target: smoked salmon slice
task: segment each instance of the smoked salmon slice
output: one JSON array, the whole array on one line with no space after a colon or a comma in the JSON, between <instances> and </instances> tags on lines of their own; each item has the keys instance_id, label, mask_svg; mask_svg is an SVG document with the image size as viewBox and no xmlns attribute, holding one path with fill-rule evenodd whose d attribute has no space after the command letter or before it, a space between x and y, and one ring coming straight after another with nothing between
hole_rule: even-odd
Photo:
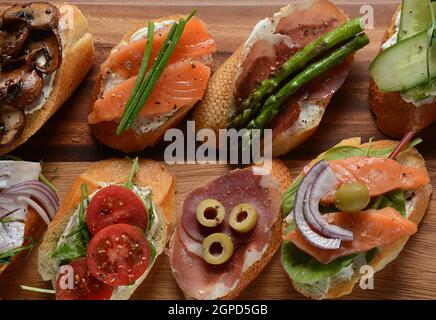
<instances>
[{"instance_id":1,"label":"smoked salmon slice","mask_svg":"<svg viewBox=\"0 0 436 320\"><path fill-rule=\"evenodd\" d=\"M204 23L199 18L193 17L186 25L182 35L169 61L169 64L184 59L198 59L213 53L216 51L216 44L208 32ZM101 67L102 74L116 73L120 78L127 79L137 75L142 61L147 38L129 42L127 45L115 49ZM153 62L164 42L170 29L171 25L169 25L155 31L153 41L152 51L149 68Z\"/></svg>"},{"instance_id":2,"label":"smoked salmon slice","mask_svg":"<svg viewBox=\"0 0 436 320\"><path fill-rule=\"evenodd\" d=\"M325 264L330 262L339 257L346 256L367 251L373 248L393 243L403 237L413 235L417 230L417 226L409 220L401 216L401 214L393 208L388 207L380 210L368 210L357 213L336 212L324 215L328 222L345 228L353 231L354 237L354 241L342 241L340 248L333 250L320 249L308 242L298 230L294 230L283 237L283 239L291 242L300 249L314 258L318 261Z\"/></svg>"},{"instance_id":3,"label":"smoked salmon slice","mask_svg":"<svg viewBox=\"0 0 436 320\"><path fill-rule=\"evenodd\" d=\"M157 117L178 109L182 107L190 105L198 101L203 97L211 71L210 68L201 62L197 61L182 60L166 66L156 86L144 105L138 117L145 118L151 120ZM122 116L126 104L133 89L137 77L133 77L106 91L95 103L92 111L88 117L88 123L93 124L105 121L119 120Z\"/></svg>"},{"instance_id":4,"label":"smoked salmon slice","mask_svg":"<svg viewBox=\"0 0 436 320\"><path fill-rule=\"evenodd\" d=\"M429 183L429 177L424 167L412 167L403 165L396 161L388 158L358 157L353 157L345 159L328 161L330 166L334 172L338 182L337 187L343 184L353 182L358 182L367 186L370 192L371 197L377 196L397 189L404 190L413 190ZM321 199L321 204L327 204L334 203L334 190ZM307 167L304 171L307 172Z\"/></svg>"}]
</instances>

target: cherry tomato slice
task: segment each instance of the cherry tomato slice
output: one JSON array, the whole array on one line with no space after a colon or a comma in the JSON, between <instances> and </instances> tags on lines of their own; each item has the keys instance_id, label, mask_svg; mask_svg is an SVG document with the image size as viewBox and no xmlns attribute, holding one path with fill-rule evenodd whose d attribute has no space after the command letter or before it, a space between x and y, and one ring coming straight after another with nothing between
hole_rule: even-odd
<instances>
[{"instance_id":1,"label":"cherry tomato slice","mask_svg":"<svg viewBox=\"0 0 436 320\"><path fill-rule=\"evenodd\" d=\"M113 291L113 287L106 285L98 280L89 272L86 258L79 258L79 259L72 261L69 265L72 269L65 268L65 271L58 276L55 287L56 299L61 300L106 300L110 298ZM70 278L68 275L70 269L73 273ZM72 284L68 283L72 280ZM67 288L72 285L72 288Z\"/></svg>"},{"instance_id":2,"label":"cherry tomato slice","mask_svg":"<svg viewBox=\"0 0 436 320\"><path fill-rule=\"evenodd\" d=\"M90 232L93 235L104 228L111 225L121 223L133 225L145 231L147 224L147 212L142 202L134 192L129 189L122 186L113 185L103 188L96 193L90 202L87 209L86 220L87 225Z\"/></svg>"},{"instance_id":3,"label":"cherry tomato slice","mask_svg":"<svg viewBox=\"0 0 436 320\"><path fill-rule=\"evenodd\" d=\"M97 233L91 240L87 248L88 266L89 270L96 278L104 283L112 286L129 285L135 282L146 270L149 263L151 252L150 247L143 232L137 227L126 224L115 224L105 228Z\"/></svg>"}]
</instances>

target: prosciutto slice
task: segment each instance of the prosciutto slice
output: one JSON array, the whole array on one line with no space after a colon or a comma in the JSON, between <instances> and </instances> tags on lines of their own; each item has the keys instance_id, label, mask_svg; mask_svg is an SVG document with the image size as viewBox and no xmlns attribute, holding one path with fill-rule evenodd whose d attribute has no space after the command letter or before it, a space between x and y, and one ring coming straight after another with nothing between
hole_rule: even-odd
<instances>
[{"instance_id":1,"label":"prosciutto slice","mask_svg":"<svg viewBox=\"0 0 436 320\"><path fill-rule=\"evenodd\" d=\"M341 10L327 0L319 0L315 1L307 1L303 3L295 3L284 9L272 20L275 26L271 33L266 33L251 46L242 66L235 83L235 90L236 104L238 105L265 79L296 52L325 33L346 22L347 18ZM313 103L332 96L342 85L348 74L348 70L351 60L350 59L332 69L305 86L287 102L283 109L269 126L273 131L273 137L288 129L296 122L304 105L309 103Z\"/></svg>"},{"instance_id":2,"label":"prosciutto slice","mask_svg":"<svg viewBox=\"0 0 436 320\"><path fill-rule=\"evenodd\" d=\"M185 198L181 214L178 215L177 225L170 244L170 260L173 274L181 289L189 296L196 299L215 299L223 297L236 288L243 272L262 257L271 241L271 228L280 216L281 195L275 180L269 176L254 175L253 169L249 168L231 172L211 182L205 186L195 189ZM203 239L213 232L222 232L227 234L232 238L234 245L234 252L230 260L223 264L218 266L211 265L205 262L201 256L201 250ZM245 234L239 234L231 229L228 223L228 217L232 208L238 204L244 202L249 203L256 208L257 216L257 223L253 230ZM196 216L196 207L203 199L217 199L223 204L226 214L224 220L218 228L204 228L198 222Z\"/></svg>"}]
</instances>

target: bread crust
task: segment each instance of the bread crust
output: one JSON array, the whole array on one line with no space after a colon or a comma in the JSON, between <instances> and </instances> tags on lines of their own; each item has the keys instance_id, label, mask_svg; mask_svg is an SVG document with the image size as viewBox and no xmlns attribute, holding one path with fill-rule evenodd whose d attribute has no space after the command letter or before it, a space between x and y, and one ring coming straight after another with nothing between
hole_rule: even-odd
<instances>
[{"instance_id":1,"label":"bread crust","mask_svg":"<svg viewBox=\"0 0 436 320\"><path fill-rule=\"evenodd\" d=\"M426 127L436 121L436 100L435 102L418 107L403 100L399 92L381 92L371 77L370 84L370 106L377 119L377 125L380 131L386 135L391 137L400 139L408 132L412 130L418 131ZM386 31L383 38L382 43L386 42L395 32L395 23L396 17L401 9L401 5L394 14L390 25Z\"/></svg>"},{"instance_id":2,"label":"bread crust","mask_svg":"<svg viewBox=\"0 0 436 320\"><path fill-rule=\"evenodd\" d=\"M33 208L29 206L28 209L28 213L25 222L24 239L23 246L29 245L32 241L36 241L41 235L46 225L39 215ZM25 255L29 252L27 250L19 253L14 256L9 263L4 264L0 264L0 275L4 271L23 255Z\"/></svg>"},{"instance_id":3,"label":"bread crust","mask_svg":"<svg viewBox=\"0 0 436 320\"><path fill-rule=\"evenodd\" d=\"M193 108L196 103L192 103L183 107L176 111L165 123L155 130L145 133L139 133L132 129L127 130L119 135L118 136L115 132L118 125L115 121L109 121L92 124L89 125L95 137L102 143L110 147L127 153L141 151L150 146L157 144L162 138L167 130L168 129L178 126L185 117L189 111ZM89 107L88 114L92 112L95 102L101 93L104 83L103 73L100 70L92 94ZM138 30L147 26L143 24L133 28L123 36L119 44L114 47L115 48L124 42L129 42L132 35ZM161 22L167 20L172 20L177 21L185 16L182 15L174 15L151 20L155 22Z\"/></svg>"},{"instance_id":4,"label":"bread crust","mask_svg":"<svg viewBox=\"0 0 436 320\"><path fill-rule=\"evenodd\" d=\"M49 227L38 250L38 271L44 281L55 280L57 273L53 259L51 256L71 217L74 213L80 200L81 190L81 185L85 182L88 186L90 194L96 190L100 184L109 182L120 184L128 180L128 177L131 170L132 162L126 159L116 159L114 158L97 162L91 165L86 171L76 178L70 190L64 198L56 215ZM175 177L171 175L163 164L152 160L141 159L139 162L139 170L133 180L134 185L143 187L148 186L152 187L153 201L157 209L161 226L156 244L156 254L158 255L162 253L165 246L169 239L175 224ZM132 291L117 297L119 299L128 299L136 288L136 286Z\"/></svg>"},{"instance_id":5,"label":"bread crust","mask_svg":"<svg viewBox=\"0 0 436 320\"><path fill-rule=\"evenodd\" d=\"M296 290L305 296L314 299L327 299L338 298L351 293L355 285L360 281L361 275L356 271L350 280L344 280L333 283L327 292L322 292L311 290L307 290L305 286L291 280L293 285ZM374 272L380 271L400 254L409 237L406 236L391 244L381 247L375 255L370 264L374 268ZM429 184L413 191L415 195L413 199L412 209L410 210L409 219L418 225L422 219L425 213L429 203L433 187ZM405 165L416 167L420 167L426 170L424 160L415 148L403 152L397 157L397 161ZM379 140L371 143L371 148L380 149L397 146L398 142L390 140ZM339 145L346 145L355 146L366 150L368 143L360 144L360 138L353 138L342 141ZM311 162L312 164L320 160L322 156L321 155Z\"/></svg>"},{"instance_id":6,"label":"bread crust","mask_svg":"<svg viewBox=\"0 0 436 320\"><path fill-rule=\"evenodd\" d=\"M241 45L219 68L213 75L210 80L203 100L195 107L193 115L197 130L206 128L211 129L217 134L219 129L227 128L228 123L236 108L233 92L234 88L234 82L236 77L238 65L243 64L243 45ZM327 106L331 100L331 96L314 102L320 109L319 113L307 122L306 126L302 128L294 128L291 126L273 138L272 143L272 156L277 157L290 151L302 143L312 135L317 129ZM344 16L346 17L345 13L339 9Z\"/></svg>"},{"instance_id":7,"label":"bread crust","mask_svg":"<svg viewBox=\"0 0 436 320\"><path fill-rule=\"evenodd\" d=\"M61 66L55 73L52 89L47 99L42 108L26 116L26 122L23 131L16 141L10 145L0 148L0 155L3 155L13 150L24 143L40 129L71 95L85 77L91 67L94 58L93 37L89 31L88 24L86 19L77 6L73 5L64 4L57 6L64 18L61 19L59 28L66 27L60 31L63 45L63 60ZM73 28L65 29L72 24ZM61 25L65 20L65 27Z\"/></svg>"},{"instance_id":8,"label":"bread crust","mask_svg":"<svg viewBox=\"0 0 436 320\"><path fill-rule=\"evenodd\" d=\"M226 295L218 299L220 300L229 300L236 299L241 293L258 275L268 263L274 255L277 250L280 246L282 240L281 239L282 220L280 214L277 220L271 228L271 240L261 258L254 263L242 273L238 283L233 290L232 290ZM292 177L286 165L280 160L273 160L272 163L271 177L277 182L279 190L282 194L291 183ZM184 292L183 293L187 299L194 299ZM172 239L176 236L177 230L176 226ZM172 247L170 243L170 251Z\"/></svg>"}]
</instances>

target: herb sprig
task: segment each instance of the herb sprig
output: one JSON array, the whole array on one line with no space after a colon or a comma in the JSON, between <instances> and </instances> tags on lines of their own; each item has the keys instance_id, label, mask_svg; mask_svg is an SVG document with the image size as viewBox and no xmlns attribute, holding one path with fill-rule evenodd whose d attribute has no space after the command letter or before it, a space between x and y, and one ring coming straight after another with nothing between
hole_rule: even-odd
<instances>
[{"instance_id":1,"label":"herb sprig","mask_svg":"<svg viewBox=\"0 0 436 320\"><path fill-rule=\"evenodd\" d=\"M144 55L135 85L129 98L123 113L119 126L117 127L116 134L119 135L124 131L130 128L147 100L151 94L171 56L184 30L186 24L196 13L195 9L186 19L182 18L178 22L173 24L159 52L147 74L146 73L147 66L151 55L154 29L154 23L149 20L148 27L147 41L145 49Z\"/></svg>"}]
</instances>

